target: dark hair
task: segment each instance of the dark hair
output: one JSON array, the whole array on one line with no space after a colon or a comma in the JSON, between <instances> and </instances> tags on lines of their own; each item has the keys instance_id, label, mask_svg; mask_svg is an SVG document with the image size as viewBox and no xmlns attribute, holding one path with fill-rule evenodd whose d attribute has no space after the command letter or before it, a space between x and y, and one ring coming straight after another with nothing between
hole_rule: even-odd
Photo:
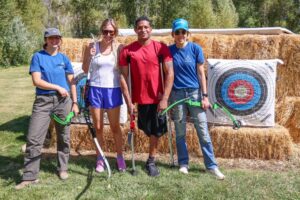
<instances>
[{"instance_id":1,"label":"dark hair","mask_svg":"<svg viewBox=\"0 0 300 200\"><path fill-rule=\"evenodd\" d=\"M137 18L134 25L136 29L138 24L140 21L145 21L149 22L149 25L152 26L152 23L150 19L146 16L142 16L138 18Z\"/></svg>"},{"instance_id":2,"label":"dark hair","mask_svg":"<svg viewBox=\"0 0 300 200\"><path fill-rule=\"evenodd\" d=\"M105 19L102 23L100 27L100 33L101 35L102 31L105 26L110 25L114 28L115 32L115 36L117 36L119 31L118 32L118 27L116 23L112 18L107 18L109 19Z\"/></svg>"}]
</instances>

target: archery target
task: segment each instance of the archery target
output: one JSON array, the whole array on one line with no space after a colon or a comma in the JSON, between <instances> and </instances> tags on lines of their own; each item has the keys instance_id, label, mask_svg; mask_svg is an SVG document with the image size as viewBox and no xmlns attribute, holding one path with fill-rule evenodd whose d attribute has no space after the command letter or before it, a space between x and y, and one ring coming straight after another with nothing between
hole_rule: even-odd
<instances>
[{"instance_id":1,"label":"archery target","mask_svg":"<svg viewBox=\"0 0 300 200\"><path fill-rule=\"evenodd\" d=\"M209 99L211 103L217 102L226 108L237 120L241 121L243 126L253 126L270 127L275 125L275 89L276 67L279 60L228 60L208 59L208 89ZM210 110L207 115L209 123L225 124L232 125L232 122L229 116L222 110L218 109L219 110Z\"/></svg>"},{"instance_id":2,"label":"archery target","mask_svg":"<svg viewBox=\"0 0 300 200\"><path fill-rule=\"evenodd\" d=\"M79 106L81 109L85 108L84 96L86 83L87 79L87 75L83 72L82 67L82 63L78 62L72 62L73 69L74 71L74 75L76 83L77 101ZM126 123L128 119L127 114L127 108L126 103L124 103L121 105L120 112L120 123L122 124ZM84 117L83 114L79 114L78 116L73 118L72 121L72 123L83 123L85 124L86 122ZM109 124L107 113L105 111L104 116L104 122L105 124ZM125 102L124 98L123 97L123 102Z\"/></svg>"}]
</instances>

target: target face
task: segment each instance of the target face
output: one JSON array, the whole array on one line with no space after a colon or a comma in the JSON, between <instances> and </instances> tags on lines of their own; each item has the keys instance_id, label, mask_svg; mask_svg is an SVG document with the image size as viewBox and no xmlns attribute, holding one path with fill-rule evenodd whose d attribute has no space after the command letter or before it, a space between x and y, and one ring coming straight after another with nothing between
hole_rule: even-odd
<instances>
[{"instance_id":1,"label":"target face","mask_svg":"<svg viewBox=\"0 0 300 200\"><path fill-rule=\"evenodd\" d=\"M274 126L275 124L274 120L275 104L275 81L277 60L224 60L208 59L209 66L208 69L208 83L209 99L211 103L217 102L223 106L237 119L241 121L243 126ZM221 110L214 110L213 113L208 111L208 121L212 123L228 124L229 125L233 123L228 116Z\"/></svg>"}]
</instances>

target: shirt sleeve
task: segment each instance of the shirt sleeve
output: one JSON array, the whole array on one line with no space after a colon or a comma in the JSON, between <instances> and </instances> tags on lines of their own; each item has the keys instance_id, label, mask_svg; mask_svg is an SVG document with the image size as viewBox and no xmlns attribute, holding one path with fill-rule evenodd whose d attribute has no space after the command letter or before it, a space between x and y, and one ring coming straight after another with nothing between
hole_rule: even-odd
<instances>
[{"instance_id":1,"label":"shirt sleeve","mask_svg":"<svg viewBox=\"0 0 300 200\"><path fill-rule=\"evenodd\" d=\"M173 60L170 50L165 44L161 43L161 54L163 55L164 61L165 62L171 61Z\"/></svg>"},{"instance_id":2,"label":"shirt sleeve","mask_svg":"<svg viewBox=\"0 0 300 200\"><path fill-rule=\"evenodd\" d=\"M120 67L127 66L128 64L127 62L128 48L124 47L120 52L119 59L119 65Z\"/></svg>"},{"instance_id":3,"label":"shirt sleeve","mask_svg":"<svg viewBox=\"0 0 300 200\"><path fill-rule=\"evenodd\" d=\"M40 64L38 54L36 54L38 53L34 54L31 60L29 72L30 75L32 72L41 72Z\"/></svg>"},{"instance_id":4,"label":"shirt sleeve","mask_svg":"<svg viewBox=\"0 0 300 200\"><path fill-rule=\"evenodd\" d=\"M63 54L65 65L65 72L69 74L74 74L74 71L71 63L68 57L64 55Z\"/></svg>"},{"instance_id":5,"label":"shirt sleeve","mask_svg":"<svg viewBox=\"0 0 300 200\"><path fill-rule=\"evenodd\" d=\"M196 59L198 64L203 64L205 61L203 51L201 47L199 45L195 44L194 45L195 49Z\"/></svg>"}]
</instances>

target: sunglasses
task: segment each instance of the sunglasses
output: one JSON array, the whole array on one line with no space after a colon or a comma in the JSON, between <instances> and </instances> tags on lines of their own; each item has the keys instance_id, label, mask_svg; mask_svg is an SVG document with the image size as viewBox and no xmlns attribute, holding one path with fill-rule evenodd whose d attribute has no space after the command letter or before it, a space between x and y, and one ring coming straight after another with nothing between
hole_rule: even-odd
<instances>
[{"instance_id":1,"label":"sunglasses","mask_svg":"<svg viewBox=\"0 0 300 200\"><path fill-rule=\"evenodd\" d=\"M102 34L104 35L108 35L109 34L110 35L114 35L115 33L115 31L109 30L102 30Z\"/></svg>"},{"instance_id":2,"label":"sunglasses","mask_svg":"<svg viewBox=\"0 0 300 200\"><path fill-rule=\"evenodd\" d=\"M175 35L180 35L180 34L184 35L188 32L185 30L176 30L175 33Z\"/></svg>"}]
</instances>

